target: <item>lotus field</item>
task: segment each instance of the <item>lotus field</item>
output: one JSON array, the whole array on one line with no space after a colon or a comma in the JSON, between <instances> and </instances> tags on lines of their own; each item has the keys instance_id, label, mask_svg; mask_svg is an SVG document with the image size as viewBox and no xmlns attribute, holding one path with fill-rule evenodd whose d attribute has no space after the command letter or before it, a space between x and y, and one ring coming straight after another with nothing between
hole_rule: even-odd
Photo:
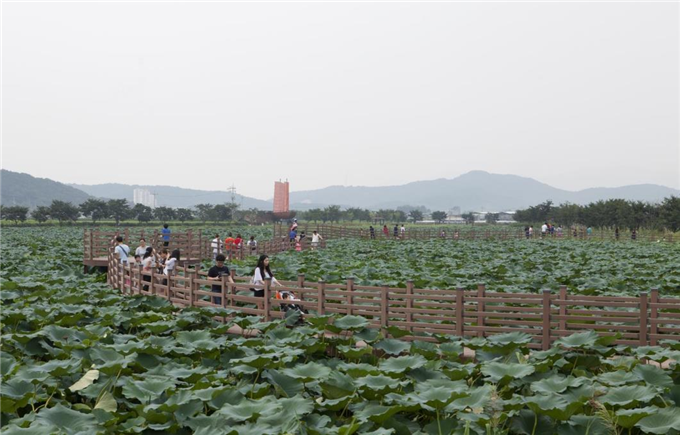
<instances>
[{"instance_id":1,"label":"lotus field","mask_svg":"<svg viewBox=\"0 0 680 435\"><path fill-rule=\"evenodd\" d=\"M464 339L452 336L434 336L436 343L400 341L405 332L392 327L385 331L367 328L368 320L354 316L309 317L305 325L291 327L297 318L268 322L220 309L177 308L158 297L124 296L106 286L104 274L82 274L82 231L65 228L3 229L2 238L0 395L2 434L338 434L680 434L680 343L669 342L660 347L611 346L612 337L602 338L589 331L562 338L548 351L528 350L529 336L519 333ZM677 245L627 242L550 241L460 242L435 240L419 242L332 240L326 250L284 253L273 257L273 269L277 277L291 279L304 272L308 278L339 282L352 275L359 282L401 286L411 278L418 287L448 288L486 283L491 290L533 291L565 284L573 290L586 293L636 294L656 286L665 294L680 294L680 252ZM238 274L250 273L253 264L234 264ZM215 316L230 316L227 323L218 322Z\"/></svg>"}]
</instances>

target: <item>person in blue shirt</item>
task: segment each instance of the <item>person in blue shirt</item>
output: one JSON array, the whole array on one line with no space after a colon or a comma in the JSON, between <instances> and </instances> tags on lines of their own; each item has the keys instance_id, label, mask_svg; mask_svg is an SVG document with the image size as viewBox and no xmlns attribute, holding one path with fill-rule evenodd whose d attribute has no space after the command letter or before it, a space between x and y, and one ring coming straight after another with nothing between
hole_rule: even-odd
<instances>
[{"instance_id":1,"label":"person in blue shirt","mask_svg":"<svg viewBox=\"0 0 680 435\"><path fill-rule=\"evenodd\" d=\"M297 236L297 230L295 229L291 229L290 233L289 231L289 236L290 242L294 242Z\"/></svg>"},{"instance_id":2,"label":"person in blue shirt","mask_svg":"<svg viewBox=\"0 0 680 435\"><path fill-rule=\"evenodd\" d=\"M164 239L163 246L167 247L169 244L171 231L168 224L164 224L162 229L161 232L163 235L163 241Z\"/></svg>"}]
</instances>

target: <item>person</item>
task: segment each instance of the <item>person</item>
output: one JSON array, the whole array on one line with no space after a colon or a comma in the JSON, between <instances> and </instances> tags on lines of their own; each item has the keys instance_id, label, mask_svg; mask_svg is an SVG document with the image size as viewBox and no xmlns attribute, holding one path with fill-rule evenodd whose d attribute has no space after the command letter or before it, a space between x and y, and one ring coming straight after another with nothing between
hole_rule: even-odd
<instances>
[{"instance_id":1,"label":"person","mask_svg":"<svg viewBox=\"0 0 680 435\"><path fill-rule=\"evenodd\" d=\"M141 256L136 254L135 253L134 259L134 263L136 264L140 264L141 260Z\"/></svg>"},{"instance_id":2,"label":"person","mask_svg":"<svg viewBox=\"0 0 680 435\"><path fill-rule=\"evenodd\" d=\"M592 236L592 227L590 226L588 226L586 232L588 237Z\"/></svg>"},{"instance_id":3,"label":"person","mask_svg":"<svg viewBox=\"0 0 680 435\"><path fill-rule=\"evenodd\" d=\"M618 226L616 226L615 229L615 239L618 240L619 240L620 235Z\"/></svg>"},{"instance_id":4,"label":"person","mask_svg":"<svg viewBox=\"0 0 680 435\"><path fill-rule=\"evenodd\" d=\"M128 259L130 251L130 249L127 245L123 243L123 236L117 236L115 240L116 240L116 245L114 249L114 254L119 260L120 264L127 266L129 263Z\"/></svg>"},{"instance_id":5,"label":"person","mask_svg":"<svg viewBox=\"0 0 680 435\"><path fill-rule=\"evenodd\" d=\"M241 235L242 234L237 234L237 235L234 241L234 245L236 249L240 249L242 245L243 239Z\"/></svg>"},{"instance_id":6,"label":"person","mask_svg":"<svg viewBox=\"0 0 680 435\"><path fill-rule=\"evenodd\" d=\"M163 246L167 247L169 244L171 232L167 223L163 225L163 229L161 230L163 241Z\"/></svg>"},{"instance_id":7,"label":"person","mask_svg":"<svg viewBox=\"0 0 680 435\"><path fill-rule=\"evenodd\" d=\"M269 258L265 253L259 257L257 265L254 271L253 277L251 280L251 284L256 285L264 285L264 280L268 278L272 278L271 285L281 285L276 279L271 271ZM264 289L255 289L253 288L251 289L256 297L264 297Z\"/></svg>"},{"instance_id":8,"label":"person","mask_svg":"<svg viewBox=\"0 0 680 435\"><path fill-rule=\"evenodd\" d=\"M405 239L405 232L406 232L404 224L402 224L400 230L402 240L404 237Z\"/></svg>"},{"instance_id":9,"label":"person","mask_svg":"<svg viewBox=\"0 0 680 435\"><path fill-rule=\"evenodd\" d=\"M231 276L229 268L225 264L226 257L222 254L218 254L215 259L215 265L210 268L208 272L208 280L221 281L223 276L227 276L227 281L231 283L235 283L234 282ZM214 293L221 293L222 285L212 285L211 290ZM213 303L218 305L222 304L222 297L213 297L214 302Z\"/></svg>"},{"instance_id":10,"label":"person","mask_svg":"<svg viewBox=\"0 0 680 435\"><path fill-rule=\"evenodd\" d=\"M297 219L293 219L293 222L290 228L290 231L296 231L298 226Z\"/></svg>"},{"instance_id":11,"label":"person","mask_svg":"<svg viewBox=\"0 0 680 435\"><path fill-rule=\"evenodd\" d=\"M249 246L251 251L255 251L257 248L257 241L256 241L254 236L251 236L248 242L247 241L247 246Z\"/></svg>"},{"instance_id":12,"label":"person","mask_svg":"<svg viewBox=\"0 0 680 435\"><path fill-rule=\"evenodd\" d=\"M525 235L525 236L528 240L530 238L529 227L527 226L526 225L524 229Z\"/></svg>"},{"instance_id":13,"label":"person","mask_svg":"<svg viewBox=\"0 0 680 435\"><path fill-rule=\"evenodd\" d=\"M146 242L144 238L140 238L140 245L136 248L135 253L135 257L140 256L140 257L144 256L145 253L147 248Z\"/></svg>"},{"instance_id":14,"label":"person","mask_svg":"<svg viewBox=\"0 0 680 435\"><path fill-rule=\"evenodd\" d=\"M458 240L460 236L459 232L460 231L456 230L455 229L453 237L455 239L453 240Z\"/></svg>"},{"instance_id":15,"label":"person","mask_svg":"<svg viewBox=\"0 0 680 435\"><path fill-rule=\"evenodd\" d=\"M155 263L156 257L155 252L153 247L149 246L146 250L143 256L141 261L143 268L143 272L151 274L156 265ZM141 279L145 282L151 282L151 275L143 275ZM147 291L149 287L146 283L143 287L143 290Z\"/></svg>"},{"instance_id":16,"label":"person","mask_svg":"<svg viewBox=\"0 0 680 435\"><path fill-rule=\"evenodd\" d=\"M294 242L297 236L297 229L291 229L289 233L289 242Z\"/></svg>"},{"instance_id":17,"label":"person","mask_svg":"<svg viewBox=\"0 0 680 435\"><path fill-rule=\"evenodd\" d=\"M544 238L547 232L548 229L548 225L546 221L541 227L541 237Z\"/></svg>"},{"instance_id":18,"label":"person","mask_svg":"<svg viewBox=\"0 0 680 435\"><path fill-rule=\"evenodd\" d=\"M299 252L302 250L301 245L301 236L299 235L297 235L295 239L295 251Z\"/></svg>"},{"instance_id":19,"label":"person","mask_svg":"<svg viewBox=\"0 0 680 435\"><path fill-rule=\"evenodd\" d=\"M553 224L549 224L549 234L552 236L556 235L555 234L555 225Z\"/></svg>"},{"instance_id":20,"label":"person","mask_svg":"<svg viewBox=\"0 0 680 435\"><path fill-rule=\"evenodd\" d=\"M530 239L533 235L533 226L529 226L529 233Z\"/></svg>"},{"instance_id":21,"label":"person","mask_svg":"<svg viewBox=\"0 0 680 435\"><path fill-rule=\"evenodd\" d=\"M573 230L573 238L577 238L578 236L578 232L576 227L574 227Z\"/></svg>"},{"instance_id":22,"label":"person","mask_svg":"<svg viewBox=\"0 0 680 435\"><path fill-rule=\"evenodd\" d=\"M637 237L637 233L635 228L633 228L631 232L631 240L635 241Z\"/></svg>"},{"instance_id":23,"label":"person","mask_svg":"<svg viewBox=\"0 0 680 435\"><path fill-rule=\"evenodd\" d=\"M440 237L443 239L447 238L446 237L446 232L443 228L440 233Z\"/></svg>"},{"instance_id":24,"label":"person","mask_svg":"<svg viewBox=\"0 0 680 435\"><path fill-rule=\"evenodd\" d=\"M165 264L168 258L169 254L168 248L164 248L161 252L160 256L158 259L156 266L158 270L158 273L162 273L164 272Z\"/></svg>"},{"instance_id":25,"label":"person","mask_svg":"<svg viewBox=\"0 0 680 435\"><path fill-rule=\"evenodd\" d=\"M393 236L396 238L398 238L398 227L395 223L395 225L393 229Z\"/></svg>"},{"instance_id":26,"label":"person","mask_svg":"<svg viewBox=\"0 0 680 435\"><path fill-rule=\"evenodd\" d=\"M163 273L167 276L173 275L180 259L180 250L175 248L168 259L165 263ZM166 283L164 281L164 286Z\"/></svg>"},{"instance_id":27,"label":"person","mask_svg":"<svg viewBox=\"0 0 680 435\"><path fill-rule=\"evenodd\" d=\"M319 245L321 240L323 240L323 237L315 230L314 230L312 235L311 248L313 250L315 250Z\"/></svg>"},{"instance_id":28,"label":"person","mask_svg":"<svg viewBox=\"0 0 680 435\"><path fill-rule=\"evenodd\" d=\"M387 226L386 223L383 227L383 233L385 237L388 237L389 233L389 231Z\"/></svg>"},{"instance_id":29,"label":"person","mask_svg":"<svg viewBox=\"0 0 680 435\"><path fill-rule=\"evenodd\" d=\"M300 239L301 241L305 239L306 237L305 231L302 231L300 234Z\"/></svg>"},{"instance_id":30,"label":"person","mask_svg":"<svg viewBox=\"0 0 680 435\"><path fill-rule=\"evenodd\" d=\"M375 233L375 229L372 225L369 227L369 231L370 239L374 239L376 238Z\"/></svg>"},{"instance_id":31,"label":"person","mask_svg":"<svg viewBox=\"0 0 680 435\"><path fill-rule=\"evenodd\" d=\"M557 237L560 238L561 238L563 234L563 230L561 226L562 225L558 225L556 231Z\"/></svg>"},{"instance_id":32,"label":"person","mask_svg":"<svg viewBox=\"0 0 680 435\"><path fill-rule=\"evenodd\" d=\"M213 254L213 258L214 260L221 251L221 241L219 235L220 234L215 234L214 238L211 242L211 246Z\"/></svg>"},{"instance_id":33,"label":"person","mask_svg":"<svg viewBox=\"0 0 680 435\"><path fill-rule=\"evenodd\" d=\"M225 252L229 254L233 250L234 246L234 239L231 232L230 231L225 239L224 245L225 247Z\"/></svg>"}]
</instances>

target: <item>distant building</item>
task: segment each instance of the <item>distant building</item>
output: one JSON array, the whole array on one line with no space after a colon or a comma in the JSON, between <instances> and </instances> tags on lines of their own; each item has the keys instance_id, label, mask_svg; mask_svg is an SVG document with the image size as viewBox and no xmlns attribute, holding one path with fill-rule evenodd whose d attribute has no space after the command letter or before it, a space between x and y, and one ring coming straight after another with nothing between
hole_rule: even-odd
<instances>
[{"instance_id":1,"label":"distant building","mask_svg":"<svg viewBox=\"0 0 680 435\"><path fill-rule=\"evenodd\" d=\"M454 206L449 212L448 214L453 215L457 215L457 216L461 215L461 208L458 206Z\"/></svg>"},{"instance_id":2,"label":"distant building","mask_svg":"<svg viewBox=\"0 0 680 435\"><path fill-rule=\"evenodd\" d=\"M274 215L280 219L287 219L292 217L289 207L289 185L288 181L283 182L279 181L275 183L273 207Z\"/></svg>"},{"instance_id":3,"label":"distant building","mask_svg":"<svg viewBox=\"0 0 680 435\"><path fill-rule=\"evenodd\" d=\"M148 189L134 189L133 194L133 204L141 204L152 208L156 208L157 204L156 203L156 199L155 195L151 193Z\"/></svg>"}]
</instances>

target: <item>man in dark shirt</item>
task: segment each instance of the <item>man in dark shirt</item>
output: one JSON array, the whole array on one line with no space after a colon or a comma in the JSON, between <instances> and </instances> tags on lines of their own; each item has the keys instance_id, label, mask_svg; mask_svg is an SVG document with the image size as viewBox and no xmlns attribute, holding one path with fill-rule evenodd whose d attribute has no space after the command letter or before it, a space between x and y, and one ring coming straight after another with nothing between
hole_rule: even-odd
<instances>
[{"instance_id":1,"label":"man in dark shirt","mask_svg":"<svg viewBox=\"0 0 680 435\"><path fill-rule=\"evenodd\" d=\"M233 283L234 281L231 277L229 268L225 266L224 261L225 263L226 257L222 254L218 254L215 259L216 265L210 268L208 272L208 280L222 281L222 276L227 276L227 282ZM221 285L213 285L211 291L215 293L221 293ZM214 297L213 303L220 305L222 304L222 297Z\"/></svg>"}]
</instances>

